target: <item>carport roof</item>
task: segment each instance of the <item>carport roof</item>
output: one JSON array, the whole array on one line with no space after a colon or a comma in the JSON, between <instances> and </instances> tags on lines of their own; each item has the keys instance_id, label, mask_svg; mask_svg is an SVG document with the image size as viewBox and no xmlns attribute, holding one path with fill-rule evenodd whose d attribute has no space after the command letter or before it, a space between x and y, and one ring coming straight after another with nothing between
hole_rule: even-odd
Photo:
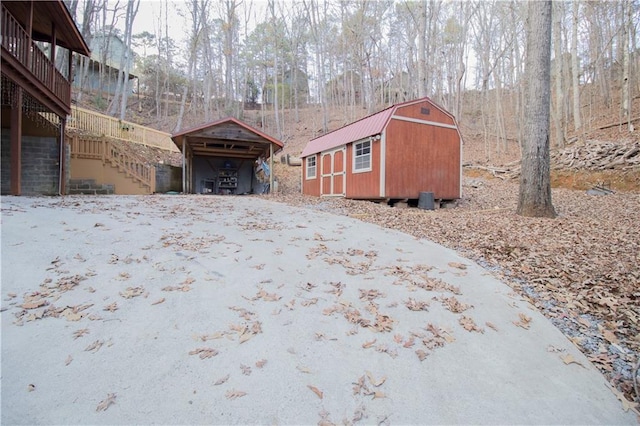
<instances>
[{"instance_id":1,"label":"carport roof","mask_svg":"<svg viewBox=\"0 0 640 426\"><path fill-rule=\"evenodd\" d=\"M195 156L208 156L234 158L256 159L260 156L269 157L270 145L276 151L284 146L282 142L232 117L228 117L180 132L172 135L172 140L182 152L184 142Z\"/></svg>"}]
</instances>

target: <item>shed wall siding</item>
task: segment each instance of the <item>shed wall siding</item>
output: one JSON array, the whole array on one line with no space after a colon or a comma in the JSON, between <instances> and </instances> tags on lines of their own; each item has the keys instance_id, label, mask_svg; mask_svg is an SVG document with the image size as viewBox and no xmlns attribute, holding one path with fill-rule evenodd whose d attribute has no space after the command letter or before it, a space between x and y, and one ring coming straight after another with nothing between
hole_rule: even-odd
<instances>
[{"instance_id":1,"label":"shed wall siding","mask_svg":"<svg viewBox=\"0 0 640 426\"><path fill-rule=\"evenodd\" d=\"M320 181L321 177L320 162L319 155L314 153L313 157L316 157L316 178L308 180L306 178L306 158L302 158L302 182L303 194L307 195L316 196L320 196Z\"/></svg>"},{"instance_id":2,"label":"shed wall siding","mask_svg":"<svg viewBox=\"0 0 640 426\"><path fill-rule=\"evenodd\" d=\"M390 198L404 198L417 199L422 191L434 192L435 199L455 199L460 197L460 139L457 130L397 120L391 120L387 128L386 153L386 196Z\"/></svg>"},{"instance_id":3,"label":"shed wall siding","mask_svg":"<svg viewBox=\"0 0 640 426\"><path fill-rule=\"evenodd\" d=\"M381 143L379 139L372 142L372 157L371 162L372 166L372 170L368 172L353 173L353 163L354 147L353 143L347 144L347 156L346 165L347 169L346 178L346 198L359 199L376 199L380 198L380 171Z\"/></svg>"},{"instance_id":4,"label":"shed wall siding","mask_svg":"<svg viewBox=\"0 0 640 426\"><path fill-rule=\"evenodd\" d=\"M398 108L394 115L398 115L421 120L437 122L451 125L455 125L455 123L451 116L443 112L433 104L427 101ZM424 107L429 110L429 114L425 114L422 112Z\"/></svg>"}]
</instances>

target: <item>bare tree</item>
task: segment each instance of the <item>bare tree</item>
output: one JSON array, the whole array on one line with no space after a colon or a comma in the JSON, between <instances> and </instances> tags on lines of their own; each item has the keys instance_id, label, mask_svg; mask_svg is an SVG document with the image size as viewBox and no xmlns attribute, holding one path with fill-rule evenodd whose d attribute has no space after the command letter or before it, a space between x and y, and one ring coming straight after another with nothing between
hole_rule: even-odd
<instances>
[{"instance_id":1,"label":"bare tree","mask_svg":"<svg viewBox=\"0 0 640 426\"><path fill-rule=\"evenodd\" d=\"M550 65L552 18L552 4L551 0L530 2L528 5L527 28L526 71L528 86L528 102L526 106L526 130L522 145L522 162L518 205L516 214L532 217L548 217L552 218L556 216L551 197L549 137L550 129L549 123L550 115Z\"/></svg>"},{"instance_id":2,"label":"bare tree","mask_svg":"<svg viewBox=\"0 0 640 426\"><path fill-rule=\"evenodd\" d=\"M563 66L562 53L562 22L563 6L562 2L554 1L553 4L554 10L553 15L553 30L554 62L553 72L555 83L555 105L553 114L553 118L555 131L555 142L557 146L564 147L565 135L565 123L564 118L565 114L564 107Z\"/></svg>"},{"instance_id":3,"label":"bare tree","mask_svg":"<svg viewBox=\"0 0 640 426\"><path fill-rule=\"evenodd\" d=\"M582 127L580 104L579 76L580 72L578 62L578 24L579 4L579 0L573 0L572 17L572 28L571 51L572 84L573 113L574 127L576 131Z\"/></svg>"},{"instance_id":4,"label":"bare tree","mask_svg":"<svg viewBox=\"0 0 640 426\"><path fill-rule=\"evenodd\" d=\"M118 73L116 90L111 105L109 113L115 115L119 106L120 110L119 116L120 120L124 120L126 111L129 94L129 76L133 53L130 48L132 39L133 24L139 8L140 0L128 0L125 18L124 46L121 52L119 72Z\"/></svg>"}]
</instances>

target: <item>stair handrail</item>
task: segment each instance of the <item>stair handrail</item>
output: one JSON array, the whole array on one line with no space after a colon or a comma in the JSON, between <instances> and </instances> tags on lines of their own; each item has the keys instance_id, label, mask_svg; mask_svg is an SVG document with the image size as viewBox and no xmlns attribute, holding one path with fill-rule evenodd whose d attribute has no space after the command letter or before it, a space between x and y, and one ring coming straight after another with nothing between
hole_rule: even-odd
<instances>
[{"instance_id":1,"label":"stair handrail","mask_svg":"<svg viewBox=\"0 0 640 426\"><path fill-rule=\"evenodd\" d=\"M174 152L180 151L171 138L171 134L154 129L128 121L122 120L77 106L73 106L67 124L68 130L91 134L99 136L104 136L119 140L133 142Z\"/></svg>"},{"instance_id":2,"label":"stair handrail","mask_svg":"<svg viewBox=\"0 0 640 426\"><path fill-rule=\"evenodd\" d=\"M106 161L110 161L123 168L125 172L136 179L144 185L149 187L150 191L155 190L155 167L141 163L138 159L122 150L114 144L107 140L104 140L104 156Z\"/></svg>"},{"instance_id":3,"label":"stair handrail","mask_svg":"<svg viewBox=\"0 0 640 426\"><path fill-rule=\"evenodd\" d=\"M135 157L127 153L105 137L99 137L87 135L70 135L71 143L71 157L101 160L104 163L109 162L122 169L124 173L133 178L143 185L148 187L151 192L155 190L155 167L143 163Z\"/></svg>"}]
</instances>

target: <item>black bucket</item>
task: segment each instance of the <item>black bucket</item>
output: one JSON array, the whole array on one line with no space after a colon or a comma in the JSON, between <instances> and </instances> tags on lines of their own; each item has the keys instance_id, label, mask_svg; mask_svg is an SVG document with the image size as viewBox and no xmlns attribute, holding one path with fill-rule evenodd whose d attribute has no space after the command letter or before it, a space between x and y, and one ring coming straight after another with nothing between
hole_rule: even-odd
<instances>
[{"instance_id":1,"label":"black bucket","mask_svg":"<svg viewBox=\"0 0 640 426\"><path fill-rule=\"evenodd\" d=\"M434 210L435 208L434 197L434 193L432 192L420 192L419 197L418 204L418 208L419 208L427 210Z\"/></svg>"}]
</instances>

